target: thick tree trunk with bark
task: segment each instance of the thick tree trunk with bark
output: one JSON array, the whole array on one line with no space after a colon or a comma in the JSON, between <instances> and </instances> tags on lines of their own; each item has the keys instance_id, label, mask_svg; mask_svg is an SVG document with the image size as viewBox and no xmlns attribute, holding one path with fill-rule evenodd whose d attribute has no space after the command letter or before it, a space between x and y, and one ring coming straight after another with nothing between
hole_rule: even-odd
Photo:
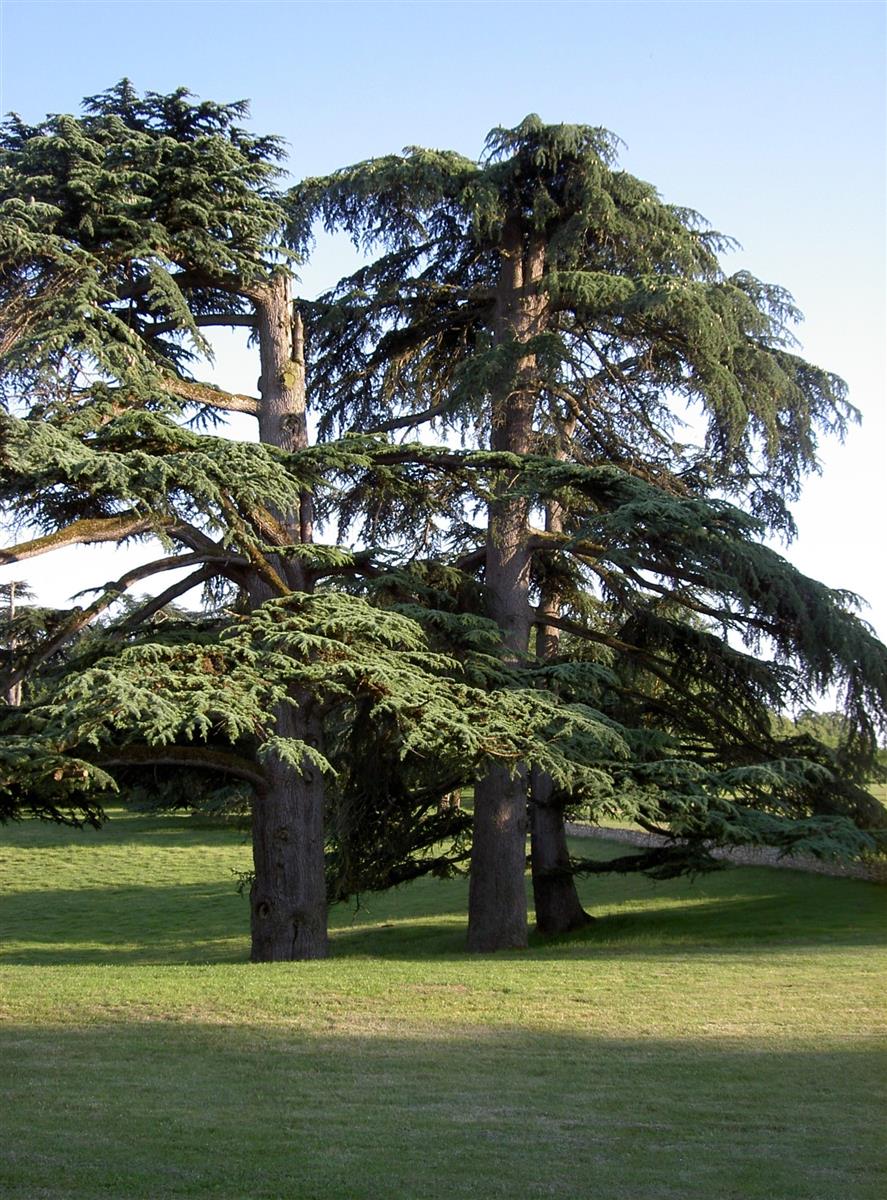
<instances>
[{"instance_id":1,"label":"thick tree trunk with bark","mask_svg":"<svg viewBox=\"0 0 887 1200\"><path fill-rule=\"evenodd\" d=\"M306 762L300 771L273 756L265 767L269 786L254 800L252 828L255 879L251 891L252 958L253 962L288 961L324 957L328 952L326 890L324 868L324 784L319 770ZM291 451L307 446L304 361L301 319L293 309L288 278L281 273L254 296L261 360L259 427L260 441ZM280 705L275 714L275 734L320 747L320 728L309 698L299 694L292 705ZM312 509L310 497L303 496L299 512L275 514L293 544L311 541ZM280 577L294 590L306 590L305 572L299 563L280 555L271 562ZM266 582L254 576L250 590L252 604L257 605L271 595Z\"/></svg>"},{"instance_id":2,"label":"thick tree trunk with bark","mask_svg":"<svg viewBox=\"0 0 887 1200\"><path fill-rule=\"evenodd\" d=\"M554 790L552 778L544 772L535 769L532 773L530 815L532 858L532 879L537 931L547 935L560 934L582 928L594 919L581 905L570 865L563 811L560 805L552 802Z\"/></svg>"},{"instance_id":3,"label":"thick tree trunk with bark","mask_svg":"<svg viewBox=\"0 0 887 1200\"><path fill-rule=\"evenodd\" d=\"M557 803L553 779L546 773L535 768L531 774L530 824L532 877L536 925L538 932L550 935L564 933L583 927L594 919L582 908L570 866L562 804ZM560 616L561 598L555 586L544 587L539 606L542 618L537 625L536 655L543 660L550 660L558 656L560 633L556 627L545 622L545 615ZM546 531L559 534L563 529L563 509L553 501L546 509Z\"/></svg>"},{"instance_id":4,"label":"thick tree trunk with bark","mask_svg":"<svg viewBox=\"0 0 887 1200\"><path fill-rule=\"evenodd\" d=\"M494 766L476 786L470 875L468 945L469 950L481 952L527 947L527 907L525 882L527 819L527 776L524 767L512 775L505 766Z\"/></svg>"},{"instance_id":5,"label":"thick tree trunk with bark","mask_svg":"<svg viewBox=\"0 0 887 1200\"><path fill-rule=\"evenodd\" d=\"M252 962L272 962L322 958L328 953L326 889L324 868L323 781L319 771L311 765L300 773L274 756L267 764L268 788L254 800L252 829L255 878L251 888ZM311 720L309 702L303 699L297 708L281 706L276 715L277 734L317 744L319 732Z\"/></svg>"},{"instance_id":6,"label":"thick tree trunk with bark","mask_svg":"<svg viewBox=\"0 0 887 1200\"><path fill-rule=\"evenodd\" d=\"M476 786L469 897L468 948L480 952L527 946L527 911L525 878L527 818L527 770L494 766ZM528 545L528 502L506 496L514 480L505 476L489 509L485 572L489 615L501 626L506 644L516 661L527 652L531 625L528 599L530 556ZM512 344L528 341L542 330L546 306L537 286L545 264L542 241L531 240L527 247L519 225L516 221L505 228L496 303L495 339L505 354ZM493 397L491 448L521 454L531 451L536 393L536 358L531 352L518 360L515 371L501 395Z\"/></svg>"}]
</instances>

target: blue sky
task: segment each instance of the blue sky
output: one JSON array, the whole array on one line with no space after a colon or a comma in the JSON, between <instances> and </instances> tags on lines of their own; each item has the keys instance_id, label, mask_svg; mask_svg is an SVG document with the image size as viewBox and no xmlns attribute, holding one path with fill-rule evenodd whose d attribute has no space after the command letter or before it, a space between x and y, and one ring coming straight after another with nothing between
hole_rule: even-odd
<instances>
[{"instance_id":1,"label":"blue sky","mask_svg":"<svg viewBox=\"0 0 887 1200\"><path fill-rule=\"evenodd\" d=\"M183 84L202 96L220 100L249 97L255 129L282 134L291 146L291 170L297 178L418 143L478 154L488 129L537 111L544 119L605 125L624 139L623 166L654 183L668 200L694 207L743 244L729 263L790 288L808 319L798 332L807 357L845 377L866 422L843 446L823 444L824 473L810 482L796 511L802 535L787 553L803 569L830 584L859 590L873 605L868 615L887 638L882 497L887 466L885 423L885 7L879 3L595 3L557 2L303 3L209 0L98 3L2 0L0 107L35 121L47 111L75 111L80 99L127 75L140 87L166 91ZM322 241L304 276L304 292L312 294L338 277L344 259L336 247ZM45 567L46 588L61 587L58 568Z\"/></svg>"}]
</instances>

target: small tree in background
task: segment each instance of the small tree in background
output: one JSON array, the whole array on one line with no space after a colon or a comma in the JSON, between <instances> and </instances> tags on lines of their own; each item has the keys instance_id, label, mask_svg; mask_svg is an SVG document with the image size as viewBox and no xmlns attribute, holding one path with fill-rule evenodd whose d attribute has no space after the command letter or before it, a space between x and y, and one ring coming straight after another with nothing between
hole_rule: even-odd
<instances>
[{"instance_id":1,"label":"small tree in background","mask_svg":"<svg viewBox=\"0 0 887 1200\"><path fill-rule=\"evenodd\" d=\"M21 580L13 580L0 586L0 602L4 602L5 611L3 622L7 627L6 650L10 671L19 651L23 627L33 628L33 614L29 611L23 620L19 610L22 603L32 599L34 594L26 582ZM15 708L21 704L22 696L21 679L10 684L6 694L6 702Z\"/></svg>"}]
</instances>

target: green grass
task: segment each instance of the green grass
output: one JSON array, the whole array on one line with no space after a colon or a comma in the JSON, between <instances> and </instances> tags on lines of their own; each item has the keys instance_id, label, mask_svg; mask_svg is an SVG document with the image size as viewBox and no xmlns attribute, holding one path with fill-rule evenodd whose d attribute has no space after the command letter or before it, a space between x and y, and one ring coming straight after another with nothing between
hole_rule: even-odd
<instances>
[{"instance_id":1,"label":"green grass","mask_svg":"<svg viewBox=\"0 0 887 1200\"><path fill-rule=\"evenodd\" d=\"M584 933L504 955L477 958L464 953L465 881L423 881L334 914L333 956L325 963L249 966L246 902L234 892L234 872L248 866L249 850L237 832L183 818L140 818L117 813L103 831L78 833L30 823L0 831L0 945L0 1193L4 1200L191 1197L353 1200L483 1197L595 1197L601 1200L874 1200L886 1191L879 1163L884 1105L883 1006L886 888L863 882L747 867L671 884L603 877L585 885L585 900L599 919ZM615 845L584 841L582 851L610 856Z\"/></svg>"}]
</instances>

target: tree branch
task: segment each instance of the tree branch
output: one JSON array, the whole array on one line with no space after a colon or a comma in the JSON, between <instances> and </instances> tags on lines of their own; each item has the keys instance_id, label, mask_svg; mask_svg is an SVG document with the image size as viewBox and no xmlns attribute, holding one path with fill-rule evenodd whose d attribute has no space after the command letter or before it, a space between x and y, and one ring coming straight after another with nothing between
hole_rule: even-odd
<instances>
[{"instance_id":1,"label":"tree branch","mask_svg":"<svg viewBox=\"0 0 887 1200\"><path fill-rule=\"evenodd\" d=\"M258 398L243 394L226 392L210 384L177 378L163 380L161 385L167 393L181 399L227 411L243 412L254 416L258 415L261 402Z\"/></svg>"},{"instance_id":2,"label":"tree branch","mask_svg":"<svg viewBox=\"0 0 887 1200\"><path fill-rule=\"evenodd\" d=\"M120 541L128 537L159 530L170 524L173 519L154 516L146 516L134 513L125 513L114 517L104 518L87 518L76 520L57 532L14 546L0 549L0 566L40 555L62 547L77 544L91 544L112 541Z\"/></svg>"},{"instance_id":3,"label":"tree branch","mask_svg":"<svg viewBox=\"0 0 887 1200\"><path fill-rule=\"evenodd\" d=\"M289 595L291 589L269 562L248 531L246 522L229 496L223 491L220 495L220 505L232 527L236 532L251 566L276 594L283 596Z\"/></svg>"},{"instance_id":4,"label":"tree branch","mask_svg":"<svg viewBox=\"0 0 887 1200\"><path fill-rule=\"evenodd\" d=\"M257 325L254 315L248 313L210 314L192 315L191 324L197 327L242 326L254 329ZM154 336L176 331L186 332L188 327L179 322L173 321L166 321L146 324L141 332L146 336Z\"/></svg>"},{"instance_id":5,"label":"tree branch","mask_svg":"<svg viewBox=\"0 0 887 1200\"><path fill-rule=\"evenodd\" d=\"M153 598L129 615L119 627L121 631L132 630L167 605L188 591L222 572L216 564L208 563L179 582L171 585L164 592ZM198 556L183 556L193 560Z\"/></svg>"},{"instance_id":6,"label":"tree branch","mask_svg":"<svg viewBox=\"0 0 887 1200\"><path fill-rule=\"evenodd\" d=\"M450 399L446 399L418 413L400 418L394 418L380 423L368 429L356 431L364 434L371 435L408 428L415 427L447 412L451 407Z\"/></svg>"},{"instance_id":7,"label":"tree branch","mask_svg":"<svg viewBox=\"0 0 887 1200\"><path fill-rule=\"evenodd\" d=\"M592 630L563 616L556 616L540 607L531 607L531 612L534 622L543 622L581 638L607 646L622 653L641 659L648 664L658 663L669 667L668 661L641 648L599 631Z\"/></svg>"},{"instance_id":8,"label":"tree branch","mask_svg":"<svg viewBox=\"0 0 887 1200\"><path fill-rule=\"evenodd\" d=\"M96 760L98 765L105 767L148 766L152 765L163 766L191 767L219 772L244 780L261 792L267 787L267 778L252 762L232 752L196 746L128 746L100 754Z\"/></svg>"},{"instance_id":9,"label":"tree branch","mask_svg":"<svg viewBox=\"0 0 887 1200\"><path fill-rule=\"evenodd\" d=\"M177 271L168 271L169 276L180 290L193 289L215 290L254 299L261 294L262 287L258 284L248 284L236 277L222 274L216 276L199 268L191 267ZM117 300L136 299L150 291L153 284L150 274L145 274L137 283L117 288Z\"/></svg>"},{"instance_id":10,"label":"tree branch","mask_svg":"<svg viewBox=\"0 0 887 1200\"><path fill-rule=\"evenodd\" d=\"M28 658L26 663L10 672L6 687L12 687L24 679L27 673L40 665L84 628L96 617L108 608L135 582L161 572L175 569L206 560L206 555L174 556L145 564L128 572L115 581L106 584L101 596L85 609L76 608L58 630ZM201 569L166 591L162 602L149 612L139 610L139 619L144 619L179 595L216 574L224 573L221 563L217 566L207 562ZM148 611L153 601L143 607Z\"/></svg>"}]
</instances>

